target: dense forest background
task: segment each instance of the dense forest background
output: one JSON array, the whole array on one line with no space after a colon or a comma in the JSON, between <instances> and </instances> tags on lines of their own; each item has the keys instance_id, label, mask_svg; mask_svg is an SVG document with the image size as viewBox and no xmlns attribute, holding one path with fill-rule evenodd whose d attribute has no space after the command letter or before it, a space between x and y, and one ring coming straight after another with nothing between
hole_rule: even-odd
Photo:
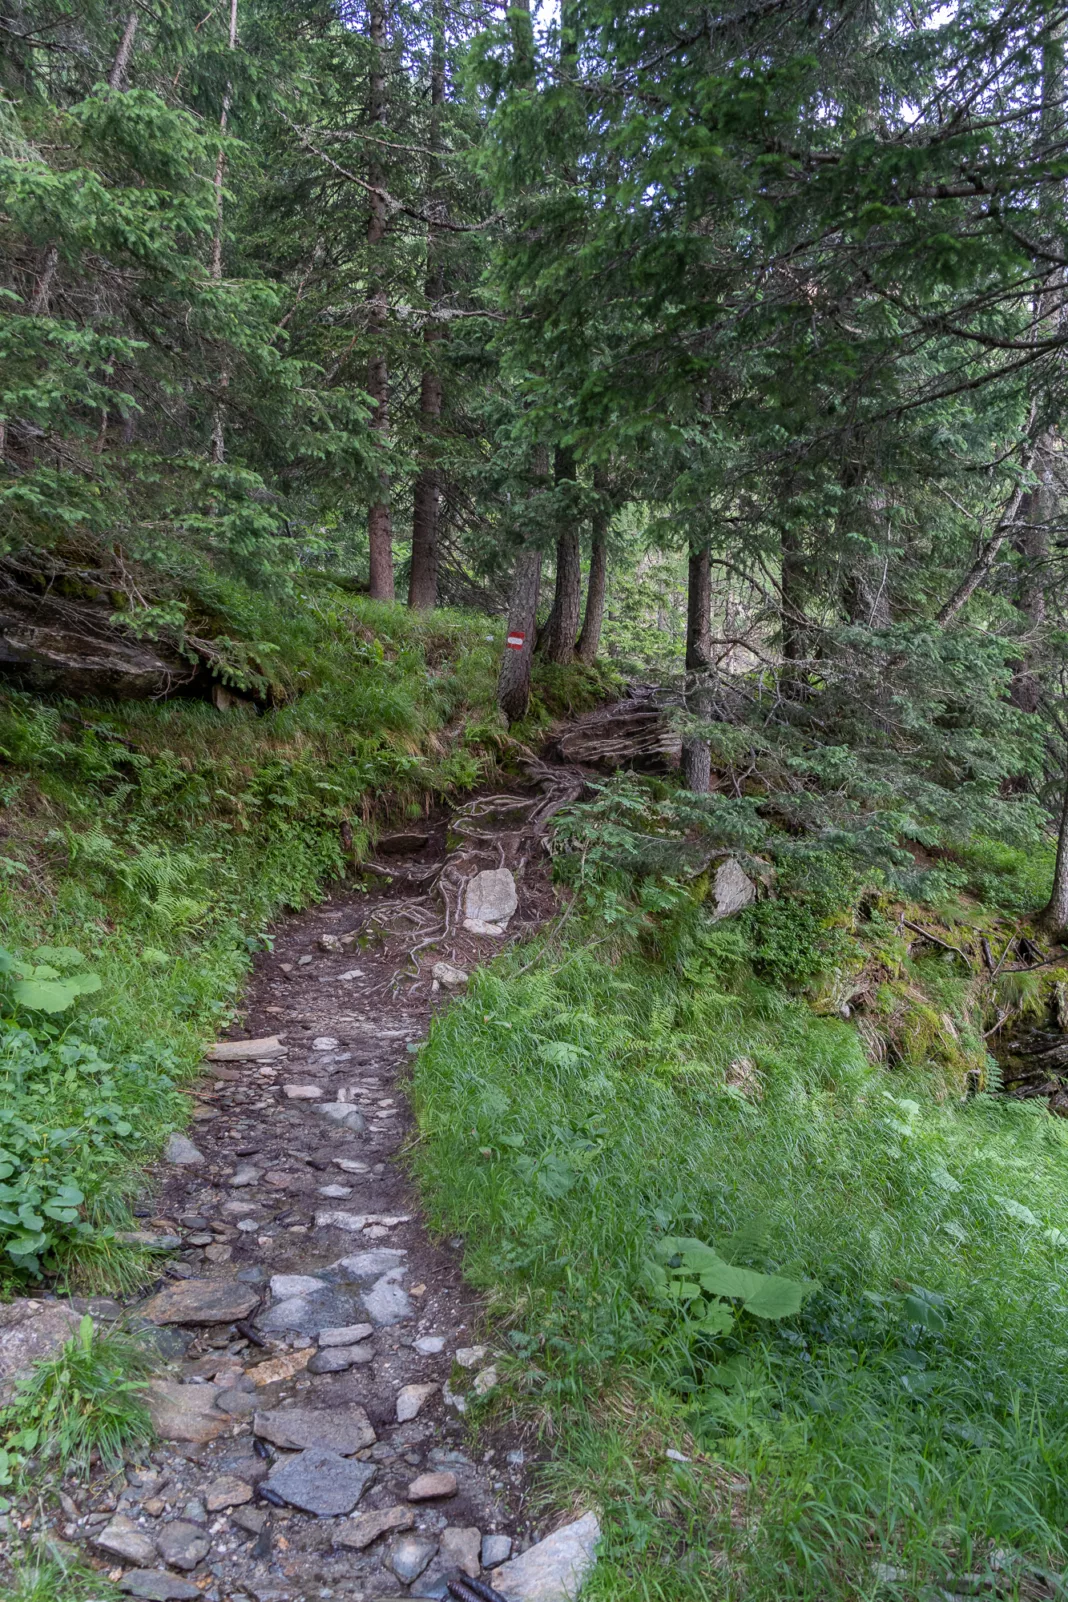
<instances>
[{"instance_id":1,"label":"dense forest background","mask_svg":"<svg viewBox=\"0 0 1068 1602\"><path fill-rule=\"evenodd\" d=\"M675 3L648 14L610 5L517 8L237 3L227 9L12 6L3 13L3 575L13 664L50 670L41 628L70 626L122 637L120 683L159 694L153 670L269 700L281 696L277 641L257 636L244 601L319 575L422 610L440 602L504 614L523 647L504 654L499 698L513 720L527 710L532 647L559 666L607 651L627 669L673 675L686 692L686 781L708 786L708 728L741 727L788 762L843 765L840 789L878 772L933 821L942 788L1018 832L1059 813L1064 784L1062 474L1066 172L1063 17L1045 5L766 7L713 14ZM1054 924L1068 918L1068 876L1058 888ZM87 684L115 688L103 663Z\"/></svg>"},{"instance_id":2,"label":"dense forest background","mask_svg":"<svg viewBox=\"0 0 1068 1602\"><path fill-rule=\"evenodd\" d=\"M1068 1391L1064 1382L1068 1163L1068 456L1068 6L1033 0L737 0L737 4L348 0L0 0L0 1293L40 1286L133 1295L160 1266L130 1214L166 1134L184 1123L205 1043L240 1016L242 985L278 918L347 876L356 896L378 833L424 819L480 784L518 783L547 729L625 694L656 727L655 772L601 773L554 822L551 865L567 911L528 946L499 955L439 1017L411 1069L427 1215L465 1238L465 1272L507 1324L506 1406L553 1444L545 1497L603 1509L605 1539L590 1595L606 1602L1062 1594L1068 1522ZM707 1297L666 1240L732 1271L789 1276L799 1301L766 1321ZM710 879L725 856L748 877L752 898L720 920ZM26 1437L0 1415L0 1491L19 1485Z\"/></svg>"}]
</instances>

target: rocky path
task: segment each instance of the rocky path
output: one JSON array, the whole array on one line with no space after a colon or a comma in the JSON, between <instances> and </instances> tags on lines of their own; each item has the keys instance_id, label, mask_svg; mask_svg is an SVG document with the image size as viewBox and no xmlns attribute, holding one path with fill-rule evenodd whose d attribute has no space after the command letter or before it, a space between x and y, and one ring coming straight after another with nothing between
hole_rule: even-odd
<instances>
[{"instance_id":1,"label":"rocky path","mask_svg":"<svg viewBox=\"0 0 1068 1602\"><path fill-rule=\"evenodd\" d=\"M540 1524L529 1497L530 1442L469 1432L468 1403L497 1384L493 1334L460 1271L462 1241L430 1238L405 1171L404 1150L414 1131L404 1088L407 1069L433 1014L473 967L537 926L553 909L543 840L549 817L582 783L575 771L535 765L523 793L480 797L437 825L380 842L371 891L339 888L327 904L282 924L273 951L258 958L242 1026L206 1062L187 1136L174 1136L141 1222L145 1234L172 1247L160 1285L125 1316L145 1321L168 1361L166 1375L153 1385L152 1404L161 1443L117 1480L65 1488L54 1536L83 1548L131 1596L209 1602L299 1602L447 1596L449 1583L468 1577L468 1602L498 1593L511 1602L559 1602L576 1591L597 1537L593 1514L555 1531L552 1517ZM90 1308L104 1320L120 1310L99 1302Z\"/></svg>"}]
</instances>

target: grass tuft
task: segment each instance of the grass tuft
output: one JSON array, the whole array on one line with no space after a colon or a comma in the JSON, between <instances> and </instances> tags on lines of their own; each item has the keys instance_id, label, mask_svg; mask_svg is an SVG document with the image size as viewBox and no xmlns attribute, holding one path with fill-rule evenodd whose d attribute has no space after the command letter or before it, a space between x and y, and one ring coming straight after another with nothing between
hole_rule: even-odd
<instances>
[{"instance_id":1,"label":"grass tuft","mask_svg":"<svg viewBox=\"0 0 1068 1602\"><path fill-rule=\"evenodd\" d=\"M85 1475L95 1460L108 1469L120 1468L128 1451L148 1444L154 1435L143 1395L152 1360L140 1341L126 1333L96 1334L91 1317L84 1316L77 1336L66 1343L55 1356L43 1360L18 1384L13 1401L0 1416L0 1437L18 1472L18 1463L44 1465Z\"/></svg>"}]
</instances>

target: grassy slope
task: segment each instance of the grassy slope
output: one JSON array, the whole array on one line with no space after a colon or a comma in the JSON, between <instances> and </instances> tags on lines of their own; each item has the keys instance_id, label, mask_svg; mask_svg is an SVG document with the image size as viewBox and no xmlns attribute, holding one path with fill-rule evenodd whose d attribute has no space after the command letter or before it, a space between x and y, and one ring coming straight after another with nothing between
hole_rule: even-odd
<instances>
[{"instance_id":1,"label":"grassy slope","mask_svg":"<svg viewBox=\"0 0 1068 1602\"><path fill-rule=\"evenodd\" d=\"M1016 1549L1041 1565L1061 1566L1068 1513L1068 1393L1064 1320L1068 1289L1068 1130L1038 1105L959 1094L968 1064L983 1060L973 981L951 958L913 962L878 906L854 923L853 958L868 962L870 1013L896 1041L897 1066L872 1065L854 1026L809 1004L835 987L826 974L806 990L768 982L768 938L784 924L783 900L713 928L687 895L625 923L616 893L540 950L503 957L434 1027L415 1069L424 1186L441 1227L467 1235L468 1269L513 1324L515 1397L556 1436L553 1486L606 1509L606 1555L593 1586L593 1598L916 1596L949 1573L982 1571L994 1549ZM684 1313L651 1293L644 1265L664 1232L711 1241L746 1266L820 1281L800 1315L775 1325L743 1315L730 1335L716 1340L687 1328ZM972 922L985 916L973 901L957 909ZM694 1461L680 1465L664 1458L670 1446Z\"/></svg>"},{"instance_id":2,"label":"grassy slope","mask_svg":"<svg viewBox=\"0 0 1068 1602\"><path fill-rule=\"evenodd\" d=\"M418 816L439 798L468 787L492 770L507 739L493 704L500 628L484 618L438 611L428 618L366 602L323 584L281 607L246 596L244 626L272 648L272 676L290 691L287 704L263 713L248 705L223 713L197 701L68 706L10 692L0 696L0 781L4 828L0 854L0 942L25 962L43 944L79 949L103 986L55 1019L24 1011L0 1026L0 1254L0 1288L40 1268L70 1270L82 1285L122 1284L141 1272L137 1256L116 1245L112 1225L127 1224L126 1200L139 1186L138 1167L189 1114L180 1086L238 1003L243 976L279 910L306 904L359 856L382 823ZM57 1186L72 1183L86 1199L77 1211L63 1207ZM352 848L343 847L343 823L352 828Z\"/></svg>"}]
</instances>

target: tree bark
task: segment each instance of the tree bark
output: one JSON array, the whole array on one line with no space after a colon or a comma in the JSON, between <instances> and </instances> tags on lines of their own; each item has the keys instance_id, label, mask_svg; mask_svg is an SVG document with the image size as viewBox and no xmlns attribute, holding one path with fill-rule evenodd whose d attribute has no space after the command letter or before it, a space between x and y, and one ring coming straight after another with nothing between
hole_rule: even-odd
<instances>
[{"instance_id":1,"label":"tree bark","mask_svg":"<svg viewBox=\"0 0 1068 1602\"><path fill-rule=\"evenodd\" d=\"M605 607L607 568L607 534L610 512L603 472L599 469L594 470L594 487L602 497L595 512L591 543L590 567L583 627L576 649L577 658L585 665L592 665L596 660L599 650Z\"/></svg>"},{"instance_id":2,"label":"tree bark","mask_svg":"<svg viewBox=\"0 0 1068 1602\"><path fill-rule=\"evenodd\" d=\"M507 637L515 639L522 635L522 643L517 647L505 645L498 680L498 703L511 724L521 720L529 708L531 672L535 638L542 563L542 552L529 535L517 553L508 610ZM545 446L538 446L535 455L535 476L541 486L534 494L543 493L548 479L548 456Z\"/></svg>"},{"instance_id":3,"label":"tree bark","mask_svg":"<svg viewBox=\"0 0 1068 1602\"><path fill-rule=\"evenodd\" d=\"M369 362L367 389L373 404L371 427L382 447L388 442L390 398L388 360L384 342L387 308L385 277L380 257L387 227L387 205L381 189L383 181L380 166L372 153L367 169L372 187L366 238L368 249L371 286L369 323L372 351ZM392 532L389 475L384 469L378 474L379 495L368 511L369 569L369 589L372 599L394 599ZM386 16L383 0L372 0L369 16L369 35L372 47L372 63L370 83L369 121L373 129L384 129L386 122L385 62Z\"/></svg>"},{"instance_id":4,"label":"tree bark","mask_svg":"<svg viewBox=\"0 0 1068 1602\"><path fill-rule=\"evenodd\" d=\"M228 81L224 94L219 124L220 138L214 181L215 205L215 224L212 247L211 276L214 281L221 281L223 274L224 185L226 164L225 138L231 99L231 85ZM217 466L225 461L225 406L220 398L213 409L210 460ZM229 25L229 49L232 53L236 48L238 15L237 0L230 0ZM220 395L228 389L230 375L228 366L224 363L219 376Z\"/></svg>"},{"instance_id":5,"label":"tree bark","mask_svg":"<svg viewBox=\"0 0 1068 1602\"><path fill-rule=\"evenodd\" d=\"M1066 781L1063 801L1059 820L1057 850L1053 885L1050 899L1036 921L1053 938L1062 941L1068 936L1068 781Z\"/></svg>"},{"instance_id":6,"label":"tree bark","mask_svg":"<svg viewBox=\"0 0 1068 1602\"><path fill-rule=\"evenodd\" d=\"M52 286L58 264L58 247L53 243L47 247L39 276L30 305L31 314L40 315L48 312Z\"/></svg>"},{"instance_id":7,"label":"tree bark","mask_svg":"<svg viewBox=\"0 0 1068 1602\"><path fill-rule=\"evenodd\" d=\"M123 90L125 79L138 25L138 13L133 11L128 14L123 34L107 80L109 87L114 90Z\"/></svg>"},{"instance_id":8,"label":"tree bark","mask_svg":"<svg viewBox=\"0 0 1068 1602\"><path fill-rule=\"evenodd\" d=\"M553 607L539 643L547 660L558 665L569 665L574 659L582 608L580 539L573 506L565 504L561 513L566 525L558 536L556 546L556 577ZM573 453L569 448L558 447L555 454L555 479L557 487L577 480L577 469Z\"/></svg>"},{"instance_id":9,"label":"tree bark","mask_svg":"<svg viewBox=\"0 0 1068 1602\"><path fill-rule=\"evenodd\" d=\"M436 348L444 336L442 325L429 316L424 331L426 362L421 380L420 411L424 460L414 485L412 542L408 606L420 610L434 608L438 599L438 532L441 498L441 470L435 457L443 403L443 384L435 363ZM433 183L440 183L441 111L446 92L445 0L433 0L432 15L430 148L433 153ZM432 314L444 295L444 258L438 232L432 222L427 228L427 265L425 293ZM434 216L443 203L440 195L432 188L427 204L428 215Z\"/></svg>"},{"instance_id":10,"label":"tree bark","mask_svg":"<svg viewBox=\"0 0 1068 1602\"><path fill-rule=\"evenodd\" d=\"M844 517L846 526L840 535L840 540L853 531L860 536L855 550L850 552L843 597L848 619L852 624L874 630L886 629L892 621L888 577L889 563L888 542L884 525L886 502L883 492L855 472L844 486L849 497Z\"/></svg>"},{"instance_id":11,"label":"tree bark","mask_svg":"<svg viewBox=\"0 0 1068 1602\"><path fill-rule=\"evenodd\" d=\"M695 717L705 719L711 712L711 688L709 682L711 663L711 563L710 546L707 539L701 546L690 551L688 566L687 621L685 652L686 682L686 711ZM696 736L683 739L680 773L685 789L698 794L708 793L711 787L711 755L708 741Z\"/></svg>"},{"instance_id":12,"label":"tree bark","mask_svg":"<svg viewBox=\"0 0 1068 1602\"><path fill-rule=\"evenodd\" d=\"M955 590L936 615L936 621L945 628L954 620L983 580L992 569L999 551L1013 528L1025 491L1022 485L1014 490L1005 507L993 534L980 553L976 561ZM1026 454L1024 466L1030 468L1032 452L1029 448Z\"/></svg>"},{"instance_id":13,"label":"tree bark","mask_svg":"<svg viewBox=\"0 0 1068 1602\"><path fill-rule=\"evenodd\" d=\"M1010 694L1011 702L1022 711L1033 713L1039 709L1040 687L1036 671L1036 644L1046 618L1045 571L1049 553L1049 525L1054 512L1055 494L1049 436L1043 436L1036 447L1035 466L1038 482L1020 504L1025 517L1015 542L1023 564L1016 597L1016 603L1025 640L1021 654L1014 666Z\"/></svg>"}]
</instances>

